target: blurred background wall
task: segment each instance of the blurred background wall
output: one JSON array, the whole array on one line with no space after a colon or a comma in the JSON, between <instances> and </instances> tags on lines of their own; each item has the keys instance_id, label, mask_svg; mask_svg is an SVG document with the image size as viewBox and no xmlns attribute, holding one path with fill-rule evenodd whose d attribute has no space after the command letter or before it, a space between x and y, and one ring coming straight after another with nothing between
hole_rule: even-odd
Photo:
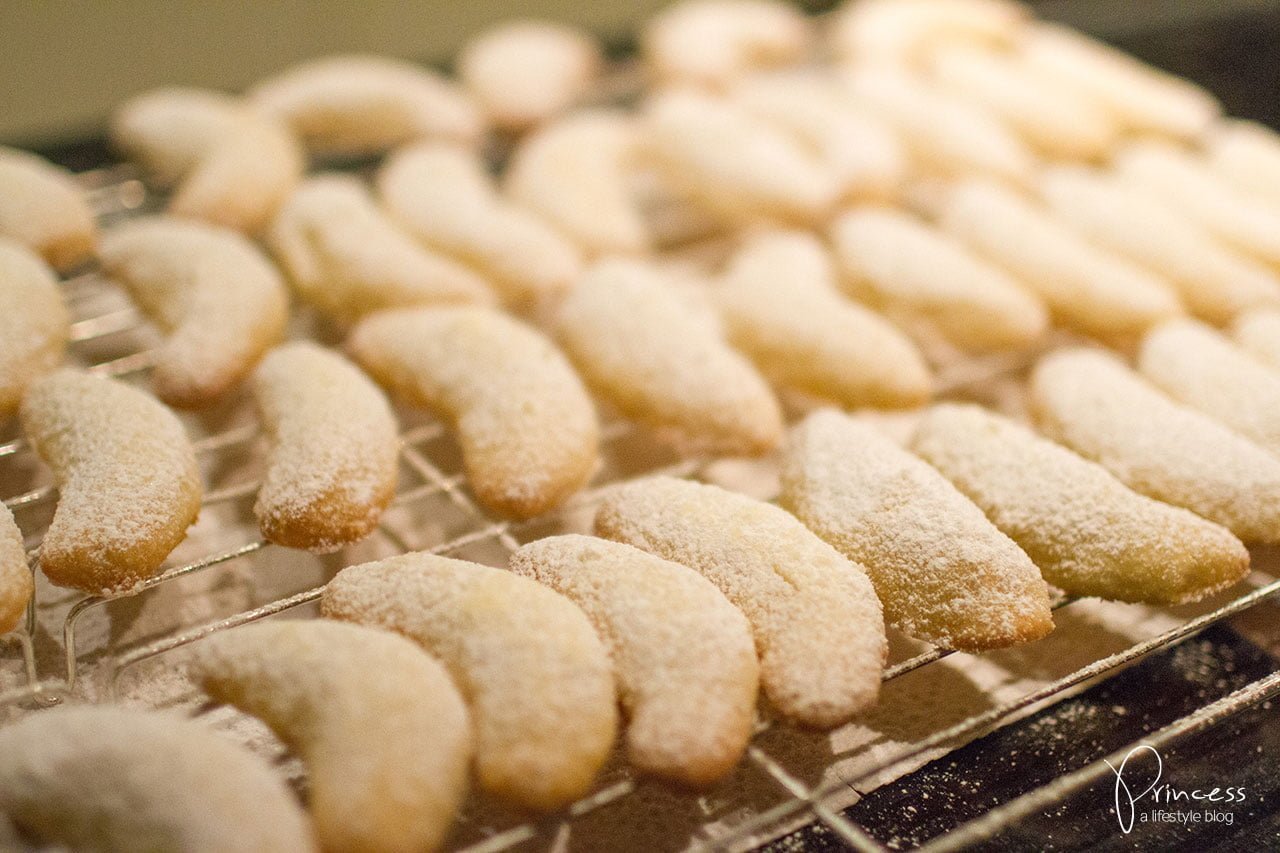
<instances>
[{"instance_id":1,"label":"blurred background wall","mask_svg":"<svg viewBox=\"0 0 1280 853\"><path fill-rule=\"evenodd\" d=\"M668 0L285 0L0 0L0 141L32 147L46 147L97 134L112 107L130 95L161 84L181 84L238 89L297 60L333 52L370 51L444 64L468 36L494 21L533 15L582 24L600 34L611 45L624 46L639 23ZM1276 0L1044 0L1034 4L1040 13L1122 41L1155 28L1191 32L1203 22L1278 7ZM834 3L814 0L800 4L817 11Z\"/></svg>"}]
</instances>

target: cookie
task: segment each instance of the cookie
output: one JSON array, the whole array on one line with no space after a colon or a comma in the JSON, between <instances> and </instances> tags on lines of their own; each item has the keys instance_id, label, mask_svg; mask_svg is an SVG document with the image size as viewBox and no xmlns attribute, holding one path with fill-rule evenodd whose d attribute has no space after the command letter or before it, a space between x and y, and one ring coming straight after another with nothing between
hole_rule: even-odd
<instances>
[{"instance_id":1,"label":"cookie","mask_svg":"<svg viewBox=\"0 0 1280 853\"><path fill-rule=\"evenodd\" d=\"M247 96L252 107L287 123L312 151L330 155L365 155L381 153L420 138L441 138L470 143L477 141L484 130L482 114L468 95L456 84L434 71L405 61L373 55L339 55L312 60L291 67L252 88Z\"/></svg>"},{"instance_id":2,"label":"cookie","mask_svg":"<svg viewBox=\"0 0 1280 853\"><path fill-rule=\"evenodd\" d=\"M109 133L112 144L124 157L139 164L145 172L148 182L160 188L169 188L175 185L207 156L216 139L237 125L244 117L243 101L233 95L211 90L182 87L161 87L133 97L120 106L112 115Z\"/></svg>"},{"instance_id":3,"label":"cookie","mask_svg":"<svg viewBox=\"0 0 1280 853\"><path fill-rule=\"evenodd\" d=\"M515 573L539 581L574 601L586 613L606 646L614 664L621 701L629 717L626 739L629 760L640 771L695 786L708 784L726 775L738 762L751 735L758 681L758 665L749 623L718 589L695 571L624 544L581 535L550 537L527 544L512 555L510 566Z\"/></svg>"},{"instance_id":4,"label":"cookie","mask_svg":"<svg viewBox=\"0 0 1280 853\"><path fill-rule=\"evenodd\" d=\"M1026 348L1046 334L1050 315L1041 300L1001 270L975 256L953 238L909 214L888 208L864 207L852 209L834 221L830 234L843 283L851 294L875 307L902 317L925 320L956 345L974 351Z\"/></svg>"},{"instance_id":5,"label":"cookie","mask_svg":"<svg viewBox=\"0 0 1280 853\"><path fill-rule=\"evenodd\" d=\"M833 16L828 33L829 47L839 59L848 62L907 64L918 63L940 49L953 44L1000 48L1010 45L1031 16L1023 4L1006 0L860 0L841 7Z\"/></svg>"},{"instance_id":6,"label":"cookie","mask_svg":"<svg viewBox=\"0 0 1280 853\"><path fill-rule=\"evenodd\" d=\"M735 254L712 294L730 341L753 360L773 383L853 408L864 406L889 408L912 407L925 402L932 394L932 374L916 346L886 319L839 295L833 263L819 240L802 232L772 231L750 236Z\"/></svg>"},{"instance_id":7,"label":"cookie","mask_svg":"<svg viewBox=\"0 0 1280 853\"><path fill-rule=\"evenodd\" d=\"M395 151L378 171L377 188L381 202L396 221L430 248L463 260L483 273L498 291L505 303L517 307L527 307L565 291L581 269L581 254L574 244L531 212L508 202L498 194L480 156L459 146L442 143L423 143Z\"/></svg>"},{"instance_id":8,"label":"cookie","mask_svg":"<svg viewBox=\"0 0 1280 853\"><path fill-rule=\"evenodd\" d=\"M1078 167L1062 166L1046 169L1037 180L1038 191L1055 217L1098 245L1155 272L1174 287L1190 312L1215 324L1227 323L1243 310L1270 305L1280 307L1280 280L1267 267L1223 245L1182 213L1101 172Z\"/></svg>"},{"instance_id":9,"label":"cookie","mask_svg":"<svg viewBox=\"0 0 1280 853\"><path fill-rule=\"evenodd\" d=\"M944 194L939 221L942 228L1016 277L1046 302L1057 321L1085 334L1111 339L1136 336L1160 321L1182 313L1181 302L1169 284L1116 255L1094 246L1056 220L1045 210L1006 187L991 181L970 180L958 183Z\"/></svg>"},{"instance_id":10,"label":"cookie","mask_svg":"<svg viewBox=\"0 0 1280 853\"><path fill-rule=\"evenodd\" d=\"M278 271L255 245L232 230L171 217L147 217L123 223L105 233L100 251L103 272L124 286L133 300L167 336L157 352L152 380L156 395L172 406L194 408L210 404L240 383L252 370L265 352L283 337L288 315L288 294Z\"/></svg>"},{"instance_id":11,"label":"cookie","mask_svg":"<svg viewBox=\"0 0 1280 853\"><path fill-rule=\"evenodd\" d=\"M487 282L471 268L420 245L379 209L366 187L355 176L324 174L304 180L281 208L266 235L266 241L301 298L338 322L352 322L373 311L412 305L473 302L490 303L494 298Z\"/></svg>"},{"instance_id":12,"label":"cookie","mask_svg":"<svg viewBox=\"0 0 1280 853\"><path fill-rule=\"evenodd\" d=\"M84 263L93 253L97 240L97 225L86 197L71 173L37 155L16 149L0 146L0 236L21 243L43 257L45 261L59 271L67 271Z\"/></svg>"},{"instance_id":13,"label":"cookie","mask_svg":"<svg viewBox=\"0 0 1280 853\"><path fill-rule=\"evenodd\" d=\"M1202 140L1205 160L1212 171L1235 190L1275 205L1280 204L1280 140L1274 130L1257 122L1233 119L1216 122Z\"/></svg>"},{"instance_id":14,"label":"cookie","mask_svg":"<svg viewBox=\"0 0 1280 853\"><path fill-rule=\"evenodd\" d=\"M690 84L711 87L723 87L753 71L798 63L811 48L813 40L812 24L798 8L777 0L683 0L666 8L650 19L641 33L641 50L647 70L662 83Z\"/></svg>"},{"instance_id":15,"label":"cookie","mask_svg":"<svg viewBox=\"0 0 1280 853\"><path fill-rule=\"evenodd\" d=\"M33 252L21 244L0 237L0 303L6 307L0 315L0 423L16 411L26 388L33 380L56 367L63 357L69 335L69 317L57 279L51 269Z\"/></svg>"},{"instance_id":16,"label":"cookie","mask_svg":"<svg viewBox=\"0 0 1280 853\"><path fill-rule=\"evenodd\" d=\"M64 368L41 378L30 386L19 410L25 435L52 470L59 489L57 508L39 549L39 566L51 582L95 595L114 595L130 591L156 572L170 552L182 541L199 510L202 488L194 451L178 419L153 397L122 382Z\"/></svg>"},{"instance_id":17,"label":"cookie","mask_svg":"<svg viewBox=\"0 0 1280 853\"><path fill-rule=\"evenodd\" d=\"M550 511L584 485L596 467L599 429L593 404L567 360L543 334L513 318L485 307L401 309L369 316L356 327L347 343L356 360L383 386L412 403L439 411L451 422L458 435L468 480L480 503L499 514L524 518Z\"/></svg>"},{"instance_id":18,"label":"cookie","mask_svg":"<svg viewBox=\"0 0 1280 853\"><path fill-rule=\"evenodd\" d=\"M316 848L308 819L280 775L252 753L196 723L168 715L114 707L72 706L40 711L0 730L0 812L36 844L76 850L181 850L196 853L222 853L233 850L281 853L306 853Z\"/></svg>"},{"instance_id":19,"label":"cookie","mask_svg":"<svg viewBox=\"0 0 1280 853\"><path fill-rule=\"evenodd\" d=\"M34 579L28 563L23 538L10 510L0 502L0 635L13 630L22 620L34 591Z\"/></svg>"},{"instance_id":20,"label":"cookie","mask_svg":"<svg viewBox=\"0 0 1280 853\"><path fill-rule=\"evenodd\" d=\"M326 554L371 534L395 492L399 446L397 421L382 391L361 371L336 353L309 342L293 342L277 348L267 355L254 374L253 390L262 426L270 442L265 474L254 509L266 541Z\"/></svg>"},{"instance_id":21,"label":"cookie","mask_svg":"<svg viewBox=\"0 0 1280 853\"><path fill-rule=\"evenodd\" d=\"M457 61L458 75L491 123L498 128L518 131L540 124L561 113L584 97L602 70L603 60L601 49L591 34L583 30L552 22L529 20L498 24L480 33L465 44Z\"/></svg>"},{"instance_id":22,"label":"cookie","mask_svg":"<svg viewBox=\"0 0 1280 853\"><path fill-rule=\"evenodd\" d=\"M760 663L761 686L773 706L784 716L807 726L833 729L876 702L887 648L881 606L863 569L842 557L782 509L717 487L668 477L654 477L628 483L611 490L602 501L595 520L596 535L622 542L699 571L742 611L751 624Z\"/></svg>"},{"instance_id":23,"label":"cookie","mask_svg":"<svg viewBox=\"0 0 1280 853\"><path fill-rule=\"evenodd\" d=\"M515 201L544 218L589 255L644 253L654 242L649 227L631 190L632 174L639 150L639 135L634 117L619 111L585 109L546 124L523 139L513 153L504 176L504 191Z\"/></svg>"},{"instance_id":24,"label":"cookie","mask_svg":"<svg viewBox=\"0 0 1280 853\"><path fill-rule=\"evenodd\" d=\"M480 787L526 808L547 811L564 807L585 794L615 740L617 714L613 674L608 655L584 613L568 599L535 582L503 570L424 553L414 553L344 569L327 584L320 605L325 616L391 630L417 642L444 664L470 706L475 738L475 766Z\"/></svg>"},{"instance_id":25,"label":"cookie","mask_svg":"<svg viewBox=\"0 0 1280 853\"><path fill-rule=\"evenodd\" d=\"M1048 436L1102 465L1130 488L1161 501L1186 508L1229 529L1245 542L1280 542L1280 459L1222 424L1167 397L1110 354L1082 348L1069 348L1049 354L1036 365L1029 384L1029 401L1038 424Z\"/></svg>"},{"instance_id":26,"label":"cookie","mask_svg":"<svg viewBox=\"0 0 1280 853\"><path fill-rule=\"evenodd\" d=\"M320 845L327 850L422 851L440 848L467 790L472 738L466 705L444 668L410 641L391 633L354 625L314 619L255 623L214 635L198 645L189 672L209 696L259 718L301 757L307 772L310 810Z\"/></svg>"},{"instance_id":27,"label":"cookie","mask_svg":"<svg viewBox=\"0 0 1280 853\"><path fill-rule=\"evenodd\" d=\"M1169 605L1196 601L1241 579L1249 571L1249 553L1229 530L1188 511L1150 499L1130 490L1105 469L1003 417L971 405L941 404L928 411L918 425L910 446L984 511L991 521L1030 556L1050 583L1072 595Z\"/></svg>"},{"instance_id":28,"label":"cookie","mask_svg":"<svg viewBox=\"0 0 1280 853\"><path fill-rule=\"evenodd\" d=\"M556 321L557 336L589 385L628 417L644 422L691 451L753 455L769 452L781 438L782 418L778 403L765 382L746 359L728 346L712 318L690 310L687 300L660 270L644 262L617 259L601 261L589 268L562 303Z\"/></svg>"},{"instance_id":29,"label":"cookie","mask_svg":"<svg viewBox=\"0 0 1280 853\"><path fill-rule=\"evenodd\" d=\"M783 460L781 502L809 528L851 560L864 565L884 608L886 621L906 633L944 648L975 651L999 648L1040 639L1053 629L1047 588L1031 558L987 520L982 511L935 470L869 426L834 410L815 412L791 433Z\"/></svg>"},{"instance_id":30,"label":"cookie","mask_svg":"<svg viewBox=\"0 0 1280 853\"><path fill-rule=\"evenodd\" d=\"M1231 332L1235 341L1257 359L1275 369L1280 370L1280 310L1260 309L1241 314L1232 326Z\"/></svg>"}]
</instances>

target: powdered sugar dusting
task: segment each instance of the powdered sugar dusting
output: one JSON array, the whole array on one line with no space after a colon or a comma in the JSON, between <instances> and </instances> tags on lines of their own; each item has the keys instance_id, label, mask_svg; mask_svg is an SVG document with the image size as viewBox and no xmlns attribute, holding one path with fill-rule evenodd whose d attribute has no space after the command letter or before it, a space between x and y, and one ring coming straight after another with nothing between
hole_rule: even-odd
<instances>
[{"instance_id":1,"label":"powdered sugar dusting","mask_svg":"<svg viewBox=\"0 0 1280 853\"><path fill-rule=\"evenodd\" d=\"M54 274L35 254L15 242L0 237L0 302L5 308L0 314L0 423L16 410L27 385L38 376L53 369L62 359L69 333L68 314Z\"/></svg>"},{"instance_id":2,"label":"powdered sugar dusting","mask_svg":"<svg viewBox=\"0 0 1280 853\"><path fill-rule=\"evenodd\" d=\"M887 648L880 605L865 574L780 508L713 486L667 477L653 477L612 488L601 504L595 521L596 533L691 567L713 582L750 620L761 665L761 682L768 697L781 713L802 723L823 727L836 727L875 702Z\"/></svg>"},{"instance_id":3,"label":"powdered sugar dusting","mask_svg":"<svg viewBox=\"0 0 1280 853\"><path fill-rule=\"evenodd\" d=\"M0 504L0 635L15 628L24 614L34 588L33 575L28 565L21 532L8 508Z\"/></svg>"}]
</instances>

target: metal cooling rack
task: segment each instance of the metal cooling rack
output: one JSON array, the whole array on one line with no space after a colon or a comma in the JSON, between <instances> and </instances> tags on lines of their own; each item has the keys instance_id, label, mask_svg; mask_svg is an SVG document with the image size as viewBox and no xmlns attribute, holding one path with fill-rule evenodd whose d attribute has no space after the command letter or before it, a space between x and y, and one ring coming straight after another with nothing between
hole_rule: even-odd
<instances>
[{"instance_id":1,"label":"metal cooling rack","mask_svg":"<svg viewBox=\"0 0 1280 853\"><path fill-rule=\"evenodd\" d=\"M81 623L115 607L141 601L190 579L251 562L254 574L268 573L282 548L259 539L249 507L258 483L242 473L260 435L242 399L231 406L239 416L219 414L216 426L189 423L203 467L219 471L225 461L249 455L225 483L221 474L211 476L200 519L238 506L238 522L224 526L244 536L235 544L178 560L127 596L112 599L66 595L40 583L23 627L0 639L0 665L11 665L18 683L0 692L0 715L26 713L68 698L101 702L116 697L121 679L210 634L285 612L303 613L319 599L324 580L343 565L360 561L342 553L317 567L318 581L212 619L189 619L180 611L171 626L140 642L120 643L111 635L100 648L88 649ZM1066 694L1078 687L1280 593L1280 581L1257 582L1253 590L939 731L848 773L829 773L817 783L806 783L767 742L772 721L761 718L742 767L727 785L731 790L748 774L767 789L766 802L743 805L731 795L661 794L651 816L658 825L666 818L662 797L697 800L705 822L680 844L708 850L745 850L807 821L818 821L855 850L885 849L839 811L884 780ZM464 556L499 565L523 542L566 529L582 529L603 488L641 474L703 475L716 460L678 458L648 443L643 433L614 418L604 428L605 467L591 488L548 517L518 523L489 518L472 499L444 426L406 414L407 429L402 435L400 488L378 532L384 554L417 549ZM143 379L151 365L155 335L111 283L90 272L63 282L73 316L71 357L93 370L126 379ZM576 827L625 801L653 794L655 784L635 777L620 761L606 768L594 793L557 815L531 822L482 804L469 806L460 819L458 847L472 852L567 847ZM1019 817L1046 807L1107 771L1097 762L1007 802L928 845L930 849L951 850L990 836ZM82 174L100 216L107 222L151 208L154 201L126 166ZM1280 675L1273 674L1205 707L1143 740L1155 744L1207 727L1239 709L1280 694ZM18 515L36 570L39 538L57 493L45 482L34 482L5 501ZM1016 367L1004 360L963 363L942 373L949 396L960 395ZM26 442L17 437L0 444L0 483L40 479L40 471ZM887 683L954 654L926 648L885 669ZM451 514L450 525L430 525L431 542L422 540L421 526L398 520L396 510L420 511L419 519ZM1071 606L1076 600L1061 599L1055 608ZM794 733L820 742L824 735Z\"/></svg>"}]
</instances>

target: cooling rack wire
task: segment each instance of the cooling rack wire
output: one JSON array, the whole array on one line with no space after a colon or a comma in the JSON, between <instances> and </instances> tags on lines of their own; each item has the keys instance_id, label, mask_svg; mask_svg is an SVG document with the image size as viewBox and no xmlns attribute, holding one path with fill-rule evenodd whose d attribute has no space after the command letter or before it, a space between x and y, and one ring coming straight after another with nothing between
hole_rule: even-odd
<instances>
[{"instance_id":1,"label":"cooling rack wire","mask_svg":"<svg viewBox=\"0 0 1280 853\"><path fill-rule=\"evenodd\" d=\"M522 543L554 532L585 529L600 491L621 480L658 472L709 479L722 460L679 458L618 419L605 419L605 466L590 488L550 516L520 523L489 518L470 498L450 436L440 424L403 411L400 488L373 541L324 559L288 551L259 539L250 508L258 484L253 474L259 431L243 398L212 414L187 419L209 485L199 522L162 572L128 595L114 599L69 594L40 582L23 626L0 640L0 717L29 713L64 700L97 701L138 698L138 684L174 682L173 654L211 634L278 614L302 615L313 612L325 580L344 565L410 550L427 550L499 565ZM456 847L478 853L519 848L568 849L584 822L611 823L610 809L633 800L655 803L628 810L629 819L662 824L675 810L695 824L667 836L699 849L741 851L813 819L857 851L885 849L840 811L875 786L1003 723L1069 694L1072 690L1280 593L1280 582L1256 570L1245 593L1218 599L1189 615L1186 607L1151 621L1151 635L1089 660L1027 689L995 691L998 698L979 711L884 750L856 747L843 756L835 749L797 770L786 743L825 743L826 735L790 731L780 741L769 736L787 728L762 717L742 767L725 785L710 794L676 793L633 777L620 760L607 766L595 791L560 814L533 822L484 803L470 805L460 819ZM71 358L94 371L128 379L145 378L157 337L114 286L92 271L65 280L64 291L73 316ZM27 444L15 434L0 444L0 488L24 532L34 570L41 535L57 495ZM1018 796L927 845L928 849L952 850L991 836L1013 820L1046 808L1109 771L1100 760ZM127 166L81 173L100 218L106 223L149 210L156 202ZM1206 705L1143 739L1154 746L1211 726L1234 711L1280 694L1280 673L1274 673ZM961 396L1015 370L1018 365L999 360L960 364L942 373L945 396ZM886 684L949 658L949 651L899 641L883 677ZM147 694L147 704L185 708L192 714L233 720L238 712L202 704L178 688L179 695ZM312 322L302 333L331 338L334 332ZM1063 597L1054 605L1057 612L1077 602ZM616 834L636 830L623 819ZM749 470L753 483L769 479ZM167 594L195 580L193 588Z\"/></svg>"}]
</instances>

